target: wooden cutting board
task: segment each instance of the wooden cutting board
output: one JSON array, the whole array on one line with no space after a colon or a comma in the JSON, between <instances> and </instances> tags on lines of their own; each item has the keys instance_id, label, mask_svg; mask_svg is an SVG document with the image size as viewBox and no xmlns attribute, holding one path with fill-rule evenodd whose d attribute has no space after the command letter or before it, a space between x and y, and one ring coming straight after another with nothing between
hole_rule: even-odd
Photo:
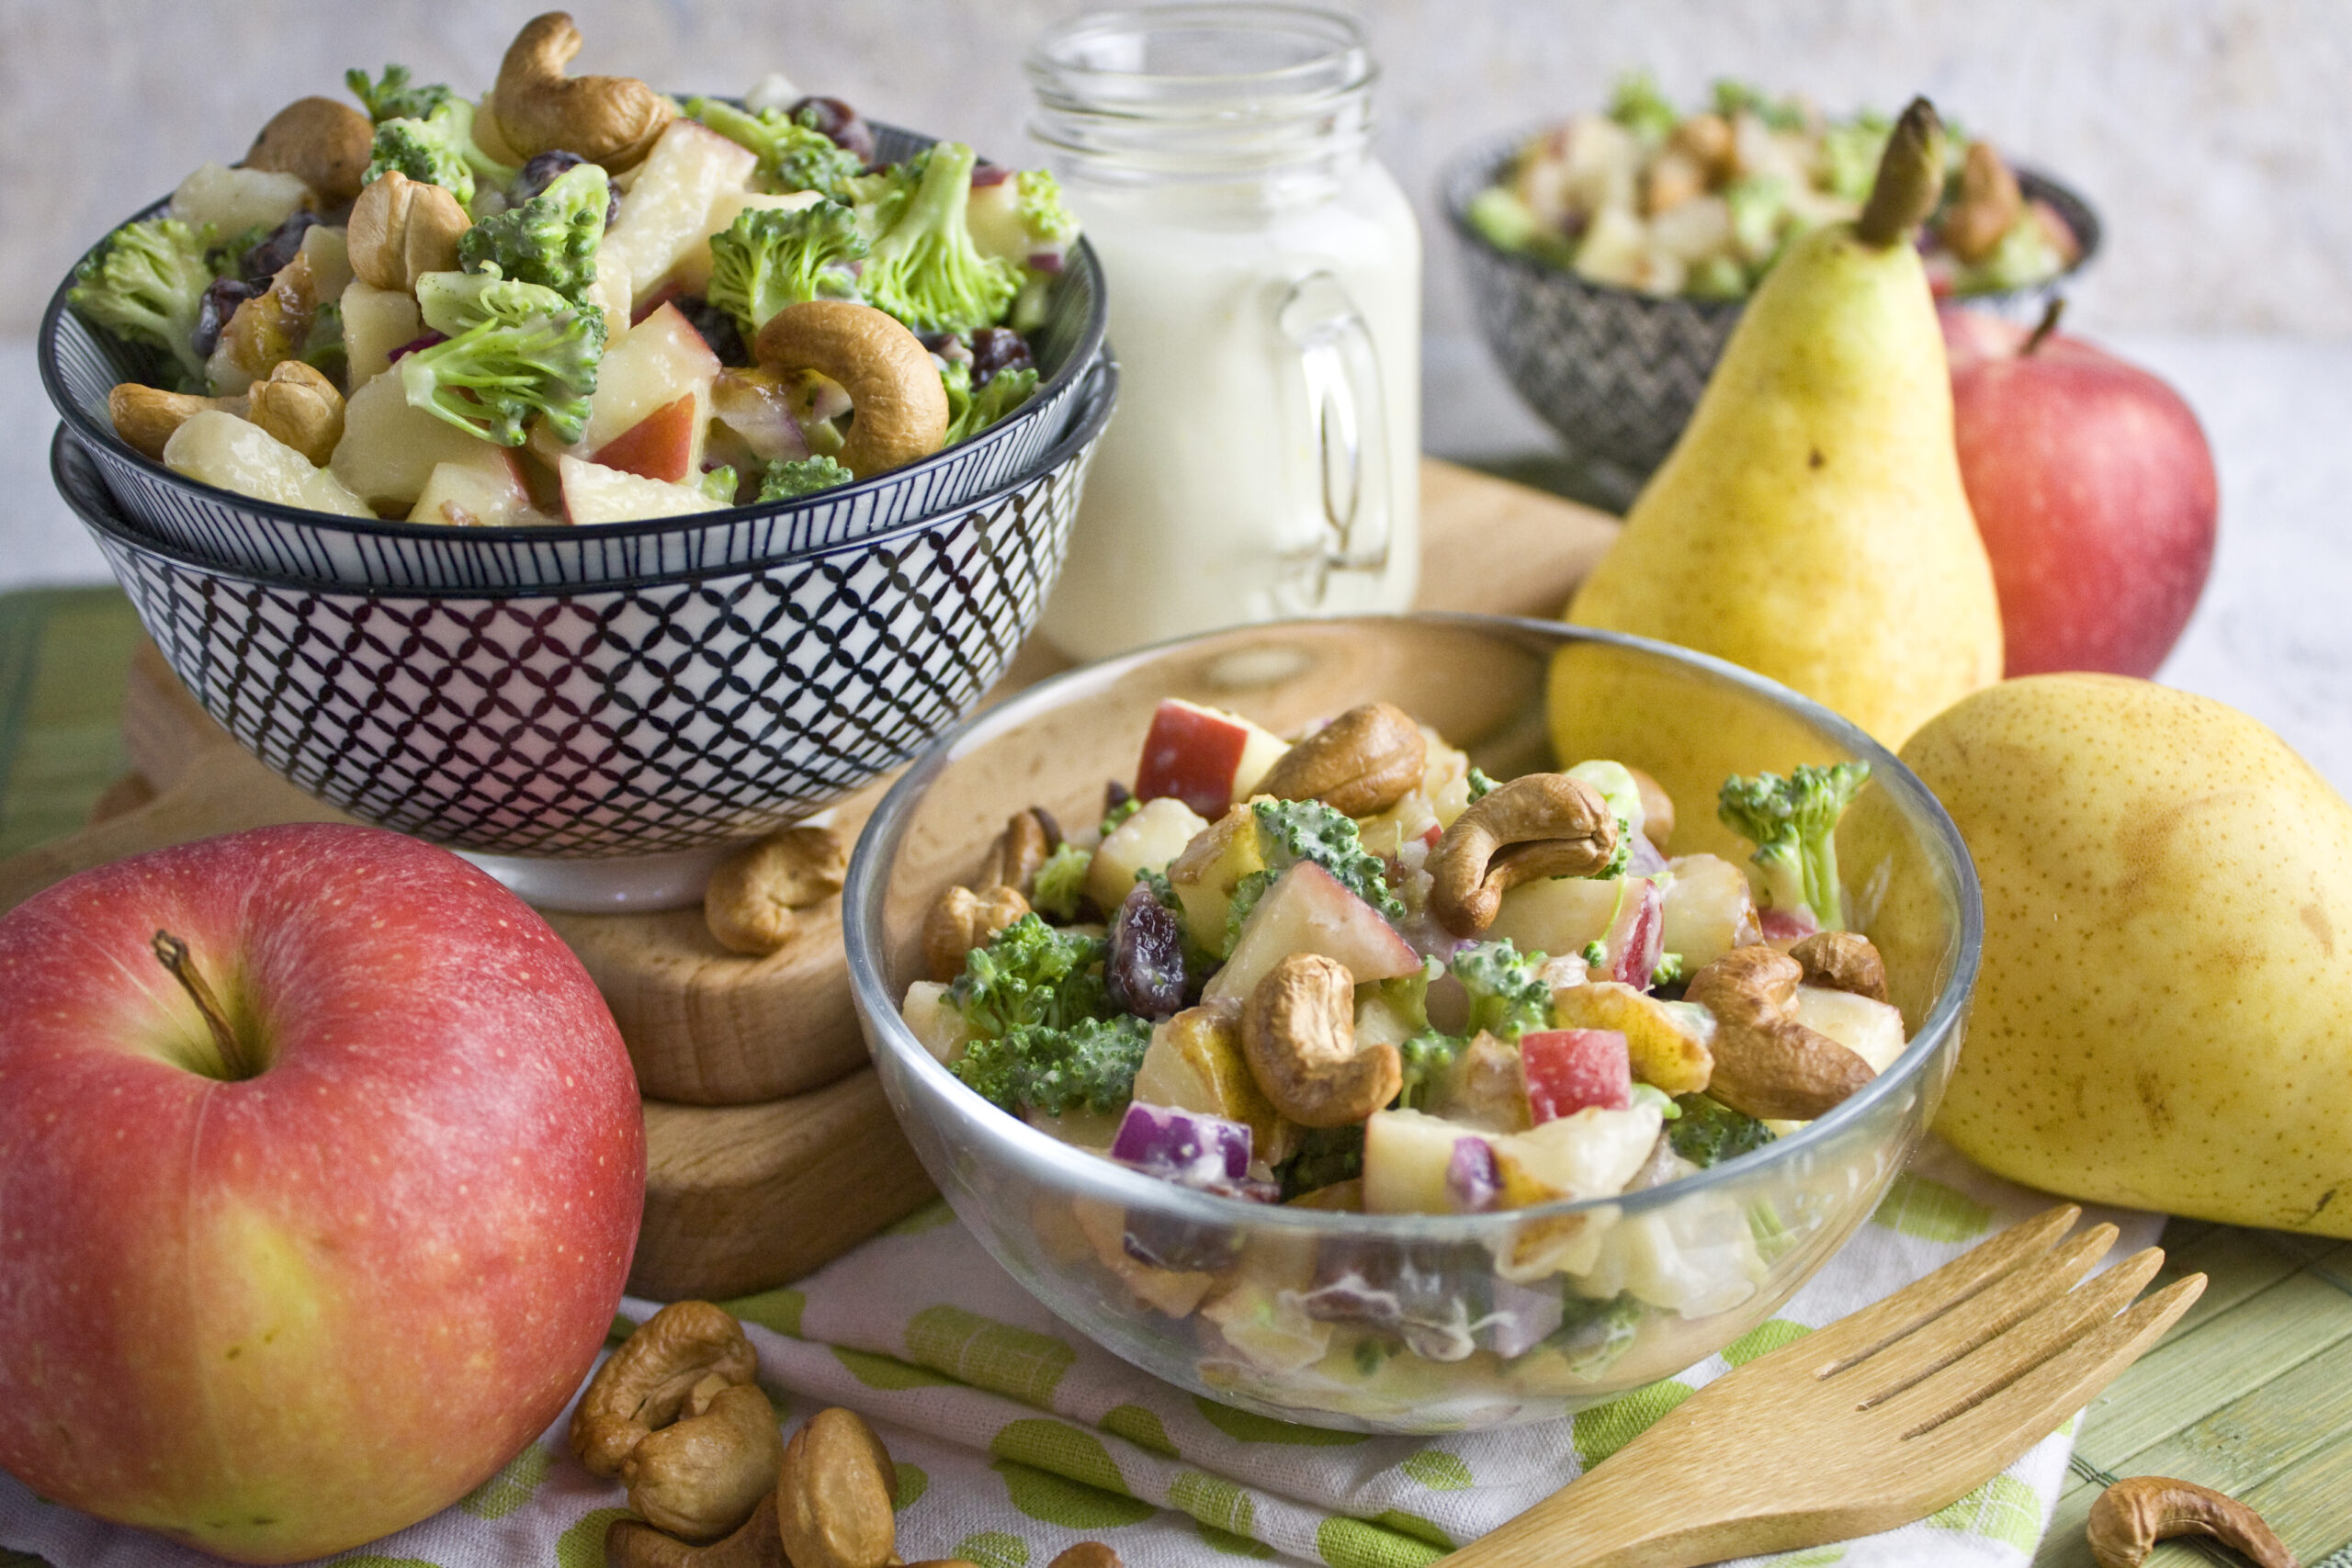
<instances>
[{"instance_id":1,"label":"wooden cutting board","mask_svg":"<svg viewBox=\"0 0 2352 1568\"><path fill-rule=\"evenodd\" d=\"M850 1004L836 901L809 914L809 929L786 951L764 960L729 954L707 936L698 909L617 915L548 914L612 1005L648 1100L649 1193L630 1289L656 1298L733 1295L783 1282L813 1269L918 1205L932 1190L888 1111ZM74 872L169 843L272 823L349 819L266 771L199 708L150 644L134 659L122 722L134 773L111 791L86 829L0 863L0 911ZM1550 616L1615 536L1614 519L1539 492L1431 459L1423 465L1421 608ZM1027 647L990 700L1069 667L1050 648ZM845 831L854 832L887 788L886 779L839 808Z\"/></svg>"}]
</instances>

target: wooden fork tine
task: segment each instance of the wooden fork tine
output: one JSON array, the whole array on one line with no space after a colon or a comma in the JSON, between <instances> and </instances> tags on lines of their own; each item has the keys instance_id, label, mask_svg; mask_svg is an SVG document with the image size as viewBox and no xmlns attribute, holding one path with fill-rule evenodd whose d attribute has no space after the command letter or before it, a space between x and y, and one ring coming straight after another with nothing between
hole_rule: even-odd
<instances>
[{"instance_id":1,"label":"wooden fork tine","mask_svg":"<svg viewBox=\"0 0 2352 1568\"><path fill-rule=\"evenodd\" d=\"M1887 1403L1889 1417L1902 1422L1905 1438L1916 1437L1993 1396L2063 1352L2086 1334L2116 1318L2163 1265L2164 1255L2160 1248L2148 1248L2075 1290L2050 1301L2015 1325Z\"/></svg>"},{"instance_id":2,"label":"wooden fork tine","mask_svg":"<svg viewBox=\"0 0 2352 1568\"><path fill-rule=\"evenodd\" d=\"M2202 1292L2207 1277L2191 1273L2075 1341L2074 1345L1995 1394L1904 1444L1969 1458L1971 1469L1984 1473L2005 1467L2080 1410L2171 1327Z\"/></svg>"},{"instance_id":3,"label":"wooden fork tine","mask_svg":"<svg viewBox=\"0 0 2352 1568\"><path fill-rule=\"evenodd\" d=\"M1880 1404L1961 1360L2073 1290L2113 1245L2118 1233L2113 1225L2100 1224L2071 1238L2053 1251L2028 1261L1897 1341L1862 1358L1849 1359L1835 1373L1854 1384L1857 1402L1865 1407Z\"/></svg>"},{"instance_id":4,"label":"wooden fork tine","mask_svg":"<svg viewBox=\"0 0 2352 1568\"><path fill-rule=\"evenodd\" d=\"M2003 1231L1908 1287L1788 1347L1809 1365L1821 1368L1846 1365L1882 1348L2048 1250L2076 1224L2082 1211L2075 1205L2062 1205Z\"/></svg>"}]
</instances>

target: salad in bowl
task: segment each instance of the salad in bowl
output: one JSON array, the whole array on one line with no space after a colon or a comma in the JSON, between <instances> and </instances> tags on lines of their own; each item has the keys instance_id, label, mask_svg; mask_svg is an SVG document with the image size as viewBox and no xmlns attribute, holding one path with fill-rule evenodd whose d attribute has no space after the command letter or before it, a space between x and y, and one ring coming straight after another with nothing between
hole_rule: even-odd
<instances>
[{"instance_id":1,"label":"salad in bowl","mask_svg":"<svg viewBox=\"0 0 2352 1568\"><path fill-rule=\"evenodd\" d=\"M582 40L568 16L551 12L526 23L478 100L393 67L347 74L353 103L307 96L273 117L238 165L201 164L158 213L121 225L77 269L68 308L134 355L146 373L114 387L107 410L121 440L186 479L272 504L351 517L454 525L610 523L786 502L897 468L977 435L1023 406L1039 384L1030 341L1078 231L1049 174L996 168L958 142L934 142L894 163L878 162L875 131L851 107L770 77L740 101L671 97L633 78L567 73Z\"/></svg>"}]
</instances>

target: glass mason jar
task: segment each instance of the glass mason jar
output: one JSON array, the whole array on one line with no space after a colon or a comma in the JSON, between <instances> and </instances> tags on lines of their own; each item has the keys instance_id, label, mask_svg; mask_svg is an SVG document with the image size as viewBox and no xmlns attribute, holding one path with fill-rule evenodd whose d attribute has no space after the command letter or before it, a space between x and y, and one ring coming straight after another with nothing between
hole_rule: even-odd
<instances>
[{"instance_id":1,"label":"glass mason jar","mask_svg":"<svg viewBox=\"0 0 2352 1568\"><path fill-rule=\"evenodd\" d=\"M1282 5L1159 6L1085 17L1046 36L1025 63L1039 105L1032 132L1045 147L1108 277L1110 338L1122 363L1122 405L1094 459L1068 564L1041 627L1064 652L1085 660L1209 628L1290 616L1404 610L1418 586L1420 244L1416 220L1397 184L1370 155L1374 69L1356 22L1337 13Z\"/></svg>"}]
</instances>

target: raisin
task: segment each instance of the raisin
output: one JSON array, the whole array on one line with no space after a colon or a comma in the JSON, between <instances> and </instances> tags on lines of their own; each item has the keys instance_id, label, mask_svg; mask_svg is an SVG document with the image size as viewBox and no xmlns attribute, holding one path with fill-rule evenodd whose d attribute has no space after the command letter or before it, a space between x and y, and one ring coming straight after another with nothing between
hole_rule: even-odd
<instances>
[{"instance_id":1,"label":"raisin","mask_svg":"<svg viewBox=\"0 0 2352 1568\"><path fill-rule=\"evenodd\" d=\"M1139 882L1130 891L1113 922L1104 979L1112 1001L1125 1010L1151 1020L1171 1016L1183 1008L1186 978L1181 927L1174 914L1162 906L1148 885Z\"/></svg>"}]
</instances>

